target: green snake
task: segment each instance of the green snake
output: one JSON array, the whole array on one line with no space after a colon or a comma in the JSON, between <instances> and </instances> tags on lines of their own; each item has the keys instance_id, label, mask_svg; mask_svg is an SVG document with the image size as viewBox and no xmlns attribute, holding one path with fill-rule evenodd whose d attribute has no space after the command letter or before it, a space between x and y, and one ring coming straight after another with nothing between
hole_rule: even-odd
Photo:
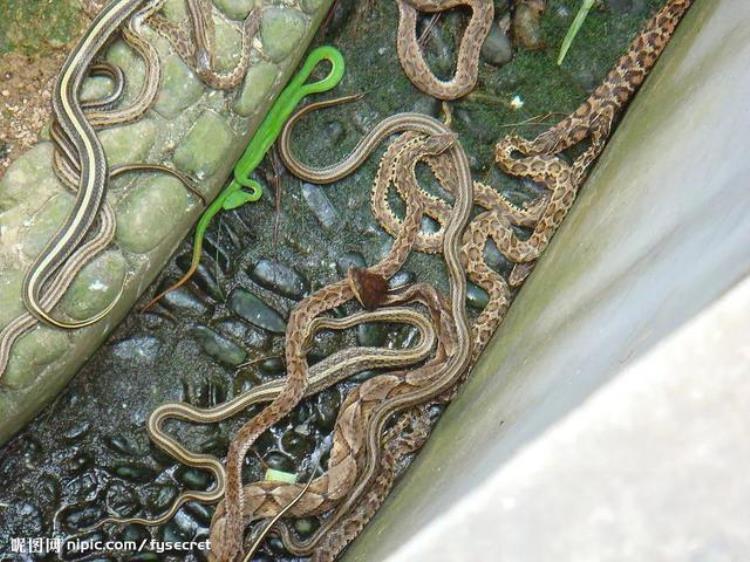
<instances>
[{"instance_id":1,"label":"green snake","mask_svg":"<svg viewBox=\"0 0 750 562\"><path fill-rule=\"evenodd\" d=\"M259 200L263 191L259 183L250 177L281 133L286 122L303 98L309 95L328 91L336 87L342 79L345 69L344 59L340 51L331 46L322 46L313 50L308 56L303 66L280 94L251 140L234 168L232 179L199 219L195 231L191 264L185 274L174 284L159 294L143 307L145 311L170 292L184 285L192 276L198 268L202 253L203 239L212 220L221 210L231 210ZM328 61L331 67L328 74L322 79L314 82L306 83L317 66L324 61Z\"/></svg>"}]
</instances>

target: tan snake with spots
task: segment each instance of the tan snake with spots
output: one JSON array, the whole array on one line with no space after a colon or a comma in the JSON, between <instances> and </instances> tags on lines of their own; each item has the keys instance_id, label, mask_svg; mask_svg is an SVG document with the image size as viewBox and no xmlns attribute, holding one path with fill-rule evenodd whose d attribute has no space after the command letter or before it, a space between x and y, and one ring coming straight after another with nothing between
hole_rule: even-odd
<instances>
[{"instance_id":1,"label":"tan snake with spots","mask_svg":"<svg viewBox=\"0 0 750 562\"><path fill-rule=\"evenodd\" d=\"M477 82L480 51L493 23L494 13L494 0L397 0L399 11L399 24L397 36L397 51L401 65L406 75L417 88L436 98L444 100L453 100L464 96L473 90ZM466 6L471 9L472 15L459 46L456 71L453 77L447 81L437 78L429 68L425 60L417 38L416 29L418 11L433 13L448 10L458 6Z\"/></svg>"},{"instance_id":2,"label":"tan snake with spots","mask_svg":"<svg viewBox=\"0 0 750 562\"><path fill-rule=\"evenodd\" d=\"M491 188L474 183L473 196L466 160L450 161L450 152L418 156L426 159L442 186L451 192L458 184L453 208L402 181L393 182L407 204L435 218L443 227L432 236L411 227L411 212L401 221L387 206L387 198L380 192L373 197L374 212L385 229L401 239L411 235L410 245L423 251L438 251L442 240L452 278L452 292L445 330L457 329L456 337L448 336L446 342L456 341L445 353L438 348L435 358L410 372L390 373L373 378L348 395L336 426L347 441L362 444L350 455L336 458L350 467L335 492L341 500L319 531L305 541L299 541L284 524L279 527L286 546L294 554L311 554L316 561L333 560L375 512L393 483L399 461L422 445L430 429L426 403L450 399L460 378L467 372L471 359L477 356L502 318L510 296L507 282L483 263L482 248L490 236L503 254L517 264L509 284L518 286L545 248L569 210L592 162L600 154L617 114L640 85L691 2L687 0L672 0L653 17L602 85L572 115L531 141L510 135L496 145L497 165L513 176L530 178L544 185L548 192L526 208L516 208ZM305 334L320 313L356 296L349 279L323 289L300 304L301 313L292 316L287 334L287 365L292 389L276 389L275 404L265 416L252 419L231 445L227 468L240 466L248 447L261 431L286 413L306 391ZM225 503L216 512L211 528L217 560L233 561L242 549L242 531L248 519L260 516L269 517L288 506L302 485L253 483L230 498L229 487ZM485 309L472 328L473 347L464 333L463 274L459 257L471 279L490 292L491 315ZM415 126L417 134L407 133L386 154L397 171L407 165L398 159L416 157L409 150L438 132ZM321 183L342 172L338 165L318 170L296 163L286 155L289 167L309 181ZM327 506L309 490L289 510L297 517ZM390 394L409 375L431 381L418 395ZM368 136L355 150L356 156L346 159L348 174L369 154L376 143ZM468 217L467 192L471 201L486 209L470 222L459 249L458 238ZM570 164L558 153L588 138L591 144ZM518 237L510 226L515 224L532 230L528 239ZM384 433L385 421L397 414L398 424ZM378 141L398 128L380 127ZM372 271L386 278L391 269L375 267ZM362 414L367 418L364 428L357 425ZM398 431L411 427L412 431L406 437ZM364 399L365 395L377 398L372 403ZM231 486L242 486L238 476ZM486 328L477 330L478 323Z\"/></svg>"}]
</instances>

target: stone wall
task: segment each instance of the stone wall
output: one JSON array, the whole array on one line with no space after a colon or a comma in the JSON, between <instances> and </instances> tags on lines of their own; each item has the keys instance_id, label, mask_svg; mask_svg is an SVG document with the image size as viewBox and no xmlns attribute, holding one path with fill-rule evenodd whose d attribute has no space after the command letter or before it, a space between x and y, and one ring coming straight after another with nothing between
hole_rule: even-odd
<instances>
[{"instance_id":1,"label":"stone wall","mask_svg":"<svg viewBox=\"0 0 750 562\"><path fill-rule=\"evenodd\" d=\"M274 99L290 77L332 1L328 0L215 0L217 59L219 70L230 70L239 59L240 23L256 4L263 10L259 33L253 42L252 62L243 83L236 91L222 92L206 88L160 35L148 30L148 39L157 47L162 65L162 84L156 103L139 122L103 130L100 135L110 166L135 162L167 163L198 179L201 192L210 200L219 192L232 167ZM142 291L148 286L203 210L202 204L175 179L165 175L139 174L115 179L109 186L108 200L117 214L116 242L84 268L55 311L80 320L105 308L124 286L124 293L113 313L93 327L69 332L38 326L16 342L6 374L0 380L0 443L5 442L63 388L70 378L124 316ZM22 312L21 285L27 268L70 211L73 198L51 172L53 144L44 140L14 161L0 184L0 329ZM125 43L117 41L109 48L105 58L123 68L127 82L124 104L133 100L143 80L144 65ZM104 78L90 78L84 85L83 97L96 97L106 92L107 84ZM167 0L163 11L169 18L179 22L185 18L184 0Z\"/></svg>"}]
</instances>

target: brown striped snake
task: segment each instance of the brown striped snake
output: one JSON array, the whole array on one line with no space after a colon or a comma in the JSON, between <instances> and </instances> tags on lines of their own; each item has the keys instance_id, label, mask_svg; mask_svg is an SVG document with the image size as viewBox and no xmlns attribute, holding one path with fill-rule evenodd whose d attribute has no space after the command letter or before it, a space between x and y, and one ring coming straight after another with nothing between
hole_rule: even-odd
<instances>
[{"instance_id":1,"label":"brown striped snake","mask_svg":"<svg viewBox=\"0 0 750 562\"><path fill-rule=\"evenodd\" d=\"M93 129L130 122L139 118L149 109L155 99L160 79L160 65L156 50L141 36L144 21L159 9L165 0L120 1L101 11L68 58L58 79L53 98L54 119L50 131L55 147L53 169L64 185L76 195L76 203L71 215L32 265L24 281L24 301L28 310L13 320L0 331L0 377L6 371L13 343L40 321L60 328L73 329L90 325L105 317L115 305L119 297L92 318L77 322L63 321L53 318L49 313L58 303L80 270L112 242L114 235L114 214L104 196L107 181L118 174L140 171L148 171L171 174L178 178L188 190L205 203L203 197L188 177L174 169L156 164L123 165L108 171L102 147ZM120 69L106 63L91 64L92 59L112 34L120 28L124 39L144 60L146 72L141 89L130 106L112 109L123 94L124 78ZM85 75L106 75L113 81L114 91L103 99L84 103L78 99L78 91ZM81 244L91 228L101 207L100 225L92 240Z\"/></svg>"}]
</instances>

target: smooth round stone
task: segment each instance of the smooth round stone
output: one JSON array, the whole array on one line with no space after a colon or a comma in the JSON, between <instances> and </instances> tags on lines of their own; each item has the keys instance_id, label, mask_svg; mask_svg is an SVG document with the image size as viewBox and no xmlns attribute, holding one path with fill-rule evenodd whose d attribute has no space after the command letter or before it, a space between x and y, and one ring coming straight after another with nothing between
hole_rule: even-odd
<instances>
[{"instance_id":1,"label":"smooth round stone","mask_svg":"<svg viewBox=\"0 0 750 562\"><path fill-rule=\"evenodd\" d=\"M162 10L166 18L174 22L180 22L188 17L188 15L185 0L165 0Z\"/></svg>"},{"instance_id":2,"label":"smooth round stone","mask_svg":"<svg viewBox=\"0 0 750 562\"><path fill-rule=\"evenodd\" d=\"M80 100L83 102L89 102L98 100L103 98L111 93L113 89L113 82L108 78L101 76L96 76L85 79L81 87Z\"/></svg>"},{"instance_id":3,"label":"smooth round stone","mask_svg":"<svg viewBox=\"0 0 750 562\"><path fill-rule=\"evenodd\" d=\"M511 264L500 251L493 240L489 238L484 250L484 259L488 266L496 270L506 270L511 268Z\"/></svg>"},{"instance_id":4,"label":"smooth round stone","mask_svg":"<svg viewBox=\"0 0 750 562\"><path fill-rule=\"evenodd\" d=\"M241 348L230 340L209 328L204 326L196 326L191 330L191 334L199 343L204 351L209 355L220 362L230 366L236 366L244 362L247 356L246 352Z\"/></svg>"},{"instance_id":5,"label":"smooth round stone","mask_svg":"<svg viewBox=\"0 0 750 562\"><path fill-rule=\"evenodd\" d=\"M319 522L316 518L312 517L306 517L304 518L296 519L293 524L295 530L302 538L306 538L312 535L320 526Z\"/></svg>"},{"instance_id":6,"label":"smooth round stone","mask_svg":"<svg viewBox=\"0 0 750 562\"><path fill-rule=\"evenodd\" d=\"M481 59L488 63L496 66L500 66L509 62L512 58L513 54L511 41L509 36L498 24L493 24L489 33L481 49Z\"/></svg>"},{"instance_id":7,"label":"smooth round stone","mask_svg":"<svg viewBox=\"0 0 750 562\"><path fill-rule=\"evenodd\" d=\"M337 260L336 265L337 270L340 275L346 275L351 267L358 268L365 268L367 265L365 258L360 252L348 252L344 254Z\"/></svg>"},{"instance_id":8,"label":"smooth round stone","mask_svg":"<svg viewBox=\"0 0 750 562\"><path fill-rule=\"evenodd\" d=\"M83 320L91 317L107 308L118 296L122 289L127 267L126 261L119 251L113 250L100 255L84 267L73 282L61 301L61 307L63 312L75 320Z\"/></svg>"},{"instance_id":9,"label":"smooth round stone","mask_svg":"<svg viewBox=\"0 0 750 562\"><path fill-rule=\"evenodd\" d=\"M241 31L234 25L220 18L215 18L215 68L220 73L232 72L241 58Z\"/></svg>"},{"instance_id":10,"label":"smooth round stone","mask_svg":"<svg viewBox=\"0 0 750 562\"><path fill-rule=\"evenodd\" d=\"M160 301L161 305L170 310L184 314L195 316L202 316L207 313L209 309L199 297L188 287L184 286L171 291L164 295ZM171 283L166 284L171 286Z\"/></svg>"},{"instance_id":11,"label":"smooth round stone","mask_svg":"<svg viewBox=\"0 0 750 562\"><path fill-rule=\"evenodd\" d=\"M215 0L216 6L225 14L229 17L235 20L244 20L247 16L252 8L257 4L257 0Z\"/></svg>"},{"instance_id":12,"label":"smooth round stone","mask_svg":"<svg viewBox=\"0 0 750 562\"><path fill-rule=\"evenodd\" d=\"M141 362L153 362L160 355L162 348L162 341L153 336L137 336L119 342L112 346L113 355L120 360L128 362L134 361Z\"/></svg>"},{"instance_id":13,"label":"smooth round stone","mask_svg":"<svg viewBox=\"0 0 750 562\"><path fill-rule=\"evenodd\" d=\"M50 171L53 153L53 145L49 142L41 142L30 149L20 156L10 165L0 183L0 193L2 197L0 201L0 210L6 210L13 207L15 203L21 203L27 211L33 212L42 207L47 205L50 198L63 190L62 185ZM0 222L8 221L8 217L0 217Z\"/></svg>"},{"instance_id":14,"label":"smooth round stone","mask_svg":"<svg viewBox=\"0 0 750 562\"><path fill-rule=\"evenodd\" d=\"M2 379L2 384L13 389L19 389L24 388L33 383L46 367L63 356L69 348L69 336L63 331L42 327L37 328L18 339L14 346L6 371Z\"/></svg>"},{"instance_id":15,"label":"smooth round stone","mask_svg":"<svg viewBox=\"0 0 750 562\"><path fill-rule=\"evenodd\" d=\"M63 433L63 437L66 441L70 443L74 443L80 441L89 431L91 426L88 422L84 421L75 424Z\"/></svg>"},{"instance_id":16,"label":"smooth round stone","mask_svg":"<svg viewBox=\"0 0 750 562\"><path fill-rule=\"evenodd\" d=\"M129 106L140 92L145 76L145 65L142 59L122 40L116 40L108 51L106 57L107 61L120 67L125 75L125 91L123 97L123 102Z\"/></svg>"},{"instance_id":17,"label":"smooth round stone","mask_svg":"<svg viewBox=\"0 0 750 562\"><path fill-rule=\"evenodd\" d=\"M185 487L191 489L206 490L210 485L212 480L207 472L195 468L181 467L175 472L176 479Z\"/></svg>"},{"instance_id":18,"label":"smooth round stone","mask_svg":"<svg viewBox=\"0 0 750 562\"><path fill-rule=\"evenodd\" d=\"M339 225L339 217L338 213L322 187L307 183L302 183L302 194L305 201L315 216L318 221L324 228L329 230Z\"/></svg>"},{"instance_id":19,"label":"smooth round stone","mask_svg":"<svg viewBox=\"0 0 750 562\"><path fill-rule=\"evenodd\" d=\"M472 283L467 283L466 300L469 306L477 310L483 310L487 305L489 301L489 296L483 289Z\"/></svg>"},{"instance_id":20,"label":"smooth round stone","mask_svg":"<svg viewBox=\"0 0 750 562\"><path fill-rule=\"evenodd\" d=\"M129 456L135 456L139 455L138 448L136 444L128 437L121 435L114 435L112 436L108 436L104 441L108 448L119 454Z\"/></svg>"},{"instance_id":21,"label":"smooth round stone","mask_svg":"<svg viewBox=\"0 0 750 562\"><path fill-rule=\"evenodd\" d=\"M284 362L282 358L278 356L273 356L275 357L270 357L259 363L258 366L263 373L270 376L279 375L285 373L285 366Z\"/></svg>"},{"instance_id":22,"label":"smooth round stone","mask_svg":"<svg viewBox=\"0 0 750 562\"><path fill-rule=\"evenodd\" d=\"M154 105L154 110L167 119L173 119L197 101L204 92L203 86L193 72L183 62L178 55L173 54L166 57L162 63L162 87Z\"/></svg>"},{"instance_id":23,"label":"smooth round stone","mask_svg":"<svg viewBox=\"0 0 750 562\"><path fill-rule=\"evenodd\" d=\"M127 193L117 206L117 239L124 250L136 253L145 253L155 248L173 231L176 220L186 212L189 204L188 196L180 181L172 177L159 175L150 177Z\"/></svg>"},{"instance_id":24,"label":"smooth round stone","mask_svg":"<svg viewBox=\"0 0 750 562\"><path fill-rule=\"evenodd\" d=\"M174 162L178 168L199 178L204 178L215 173L226 159L227 152L234 140L233 133L223 118L211 110L206 110L201 115L175 151Z\"/></svg>"},{"instance_id":25,"label":"smooth round stone","mask_svg":"<svg viewBox=\"0 0 750 562\"><path fill-rule=\"evenodd\" d=\"M378 347L383 345L387 336L387 329L385 324L381 323L365 323L357 326L357 339L359 344L363 346Z\"/></svg>"},{"instance_id":26,"label":"smooth round stone","mask_svg":"<svg viewBox=\"0 0 750 562\"><path fill-rule=\"evenodd\" d=\"M209 525L212 517L212 511L206 506L197 502L190 502L185 505L184 511L188 514L201 525Z\"/></svg>"},{"instance_id":27,"label":"smooth round stone","mask_svg":"<svg viewBox=\"0 0 750 562\"><path fill-rule=\"evenodd\" d=\"M126 525L117 536L120 541L133 541L139 544L145 540L150 539L150 533L142 526L134 524Z\"/></svg>"},{"instance_id":28,"label":"smooth round stone","mask_svg":"<svg viewBox=\"0 0 750 562\"><path fill-rule=\"evenodd\" d=\"M272 88L278 78L280 71L277 65L273 63L265 61L261 61L254 64L249 68L244 80L241 90L233 105L234 111L242 116L248 116L261 107L262 103L269 99L272 93Z\"/></svg>"},{"instance_id":29,"label":"smooth round stone","mask_svg":"<svg viewBox=\"0 0 750 562\"><path fill-rule=\"evenodd\" d=\"M156 477L157 473L154 469L149 466L142 463L132 462L126 462L124 463L116 463L112 469L112 473L119 477L132 482L139 483L146 483L150 482Z\"/></svg>"},{"instance_id":30,"label":"smooth round stone","mask_svg":"<svg viewBox=\"0 0 750 562\"><path fill-rule=\"evenodd\" d=\"M264 9L260 27L260 35L265 52L272 61L279 62L285 58L299 45L306 28L305 17L299 12L290 8L272 6Z\"/></svg>"},{"instance_id":31,"label":"smooth round stone","mask_svg":"<svg viewBox=\"0 0 750 562\"><path fill-rule=\"evenodd\" d=\"M5 327L8 323L26 310L21 299L19 298L25 272L17 270L0 270L0 327Z\"/></svg>"},{"instance_id":32,"label":"smooth round stone","mask_svg":"<svg viewBox=\"0 0 750 562\"><path fill-rule=\"evenodd\" d=\"M294 299L298 299L305 295L309 290L309 284L303 276L293 269L275 261L263 258L258 261L253 269L249 272L252 279L260 285L281 295Z\"/></svg>"},{"instance_id":33,"label":"smooth round stone","mask_svg":"<svg viewBox=\"0 0 750 562\"><path fill-rule=\"evenodd\" d=\"M396 289L415 283L416 279L416 275L412 272L407 270L401 270L394 275L394 276L390 278L388 283L389 289Z\"/></svg>"},{"instance_id":34,"label":"smooth round stone","mask_svg":"<svg viewBox=\"0 0 750 562\"><path fill-rule=\"evenodd\" d=\"M34 215L30 225L23 236L22 248L24 255L32 259L40 254L48 242L60 228L72 210L74 202L73 196L68 193L59 193L46 202L44 206Z\"/></svg>"},{"instance_id":35,"label":"smooth round stone","mask_svg":"<svg viewBox=\"0 0 750 562\"><path fill-rule=\"evenodd\" d=\"M322 6L325 0L300 0L300 6L302 10L309 14L312 14Z\"/></svg>"},{"instance_id":36,"label":"smooth round stone","mask_svg":"<svg viewBox=\"0 0 750 562\"><path fill-rule=\"evenodd\" d=\"M280 314L262 301L255 295L244 289L238 288L230 294L229 303L229 308L242 318L254 325L260 328L276 334L283 334L286 330L286 323Z\"/></svg>"},{"instance_id":37,"label":"smooth round stone","mask_svg":"<svg viewBox=\"0 0 750 562\"><path fill-rule=\"evenodd\" d=\"M154 143L156 136L157 127L153 119L146 118L132 124L105 129L98 133L106 154L108 165L113 166L121 164L131 164L145 161L148 154Z\"/></svg>"}]
</instances>

